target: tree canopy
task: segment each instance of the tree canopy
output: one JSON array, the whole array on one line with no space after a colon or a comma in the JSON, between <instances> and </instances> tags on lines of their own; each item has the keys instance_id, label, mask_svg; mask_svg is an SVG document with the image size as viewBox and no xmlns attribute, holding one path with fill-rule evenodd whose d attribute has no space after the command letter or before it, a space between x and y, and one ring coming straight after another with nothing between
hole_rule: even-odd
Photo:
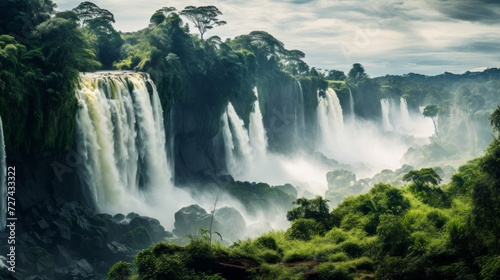
<instances>
[{"instance_id":1,"label":"tree canopy","mask_svg":"<svg viewBox=\"0 0 500 280\"><path fill-rule=\"evenodd\" d=\"M203 35L209 30L215 26L219 26L224 25L228 22L217 19L217 17L223 13L215 6L198 6L200 7L192 6L188 6L179 13L184 16L194 23L195 27L199 30L200 34L200 39L203 39Z\"/></svg>"},{"instance_id":2,"label":"tree canopy","mask_svg":"<svg viewBox=\"0 0 500 280\"><path fill-rule=\"evenodd\" d=\"M492 126L493 126L496 131L500 132L500 106L497 106L497 109L493 112L489 118L490 121Z\"/></svg>"},{"instance_id":3,"label":"tree canopy","mask_svg":"<svg viewBox=\"0 0 500 280\"><path fill-rule=\"evenodd\" d=\"M102 9L94 3L87 1L84 2L80 3L77 7L73 9L77 14L79 19L82 26L88 25L92 21L98 20L99 21L103 21L109 23L115 23L114 15L110 11L105 9Z\"/></svg>"},{"instance_id":4,"label":"tree canopy","mask_svg":"<svg viewBox=\"0 0 500 280\"><path fill-rule=\"evenodd\" d=\"M424 108L423 114L425 117L429 117L431 118L436 117L439 111L439 107L436 105L429 105Z\"/></svg>"},{"instance_id":5,"label":"tree canopy","mask_svg":"<svg viewBox=\"0 0 500 280\"><path fill-rule=\"evenodd\" d=\"M363 66L359 63L354 63L352 66L352 67L348 74L348 78L353 79L360 79L368 76L365 72L365 70Z\"/></svg>"},{"instance_id":6,"label":"tree canopy","mask_svg":"<svg viewBox=\"0 0 500 280\"><path fill-rule=\"evenodd\" d=\"M428 184L437 185L443 180L441 178L433 168L423 168L419 170L412 170L403 176L403 181L411 181L416 184L420 186L427 186Z\"/></svg>"}]
</instances>

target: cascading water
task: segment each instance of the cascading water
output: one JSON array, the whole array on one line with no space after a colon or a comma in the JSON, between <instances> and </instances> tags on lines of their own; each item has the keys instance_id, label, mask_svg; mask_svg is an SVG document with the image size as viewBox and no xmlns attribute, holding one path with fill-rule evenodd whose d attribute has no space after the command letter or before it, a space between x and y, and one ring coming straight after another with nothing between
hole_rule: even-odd
<instances>
[{"instance_id":1,"label":"cascading water","mask_svg":"<svg viewBox=\"0 0 500 280\"><path fill-rule=\"evenodd\" d=\"M408 112L407 102L405 98L401 97L400 99L400 103L401 121L403 125L405 125L410 124L411 120L410 119L409 110Z\"/></svg>"},{"instance_id":2,"label":"cascading water","mask_svg":"<svg viewBox=\"0 0 500 280\"><path fill-rule=\"evenodd\" d=\"M302 87L300 81L297 80L298 88L299 86L299 91L297 95L295 107L295 131L298 138L302 137L305 132L305 126L304 105L304 100Z\"/></svg>"},{"instance_id":3,"label":"cascading water","mask_svg":"<svg viewBox=\"0 0 500 280\"><path fill-rule=\"evenodd\" d=\"M328 88L325 93L325 97L318 95L318 106L316 110L316 114L318 122L318 128L320 143L320 150L327 154L332 155L332 150L335 145L342 137L344 125L344 120L342 114L342 107L340 106L340 102L334 90L330 88Z\"/></svg>"},{"instance_id":4,"label":"cascading water","mask_svg":"<svg viewBox=\"0 0 500 280\"><path fill-rule=\"evenodd\" d=\"M389 100L387 99L381 99L380 101L381 105L383 129L386 131L388 131L392 130L392 126L390 122L390 118L389 115L390 109Z\"/></svg>"},{"instance_id":5,"label":"cascading water","mask_svg":"<svg viewBox=\"0 0 500 280\"><path fill-rule=\"evenodd\" d=\"M225 144L225 155L227 171L231 174L236 174L238 171L238 166L233 150L234 150L233 137L229 124L227 109L226 110L223 115L222 118L223 125L222 130L223 139Z\"/></svg>"},{"instance_id":6,"label":"cascading water","mask_svg":"<svg viewBox=\"0 0 500 280\"><path fill-rule=\"evenodd\" d=\"M318 100L317 115L319 130L320 138L323 146L327 147L332 146L332 144L342 136L343 126L344 126L343 121L342 109L338 98L334 90L330 88L328 88L325 93L324 97L318 95Z\"/></svg>"},{"instance_id":7,"label":"cascading water","mask_svg":"<svg viewBox=\"0 0 500 280\"><path fill-rule=\"evenodd\" d=\"M350 116L352 121L355 121L355 116L354 105L354 101L351 89L348 86L349 93L349 97L350 97L349 101L350 111Z\"/></svg>"},{"instance_id":8,"label":"cascading water","mask_svg":"<svg viewBox=\"0 0 500 280\"><path fill-rule=\"evenodd\" d=\"M3 230L6 226L7 201L7 193L6 174L7 170L6 163L6 156L3 131L3 125L0 117L0 200L1 198L0 205L0 230Z\"/></svg>"},{"instance_id":9,"label":"cascading water","mask_svg":"<svg viewBox=\"0 0 500 280\"><path fill-rule=\"evenodd\" d=\"M263 123L263 119L260 107L257 88L255 87L253 90L255 95L257 99L254 103L254 107L252 112L250 114L249 129L249 133L250 143L255 155L260 159L264 159L266 155L267 151L267 137L265 129Z\"/></svg>"},{"instance_id":10,"label":"cascading water","mask_svg":"<svg viewBox=\"0 0 500 280\"><path fill-rule=\"evenodd\" d=\"M79 153L83 158L83 164L79 166L79 175L81 179L89 188L89 194L99 208L120 204L125 196L137 196L140 188L145 189L172 188L170 169L167 159L163 113L154 83L150 80L148 75L128 72L104 73L82 74L76 95L79 103L79 109L76 116L76 138ZM152 92L148 93L148 85Z\"/></svg>"},{"instance_id":11,"label":"cascading water","mask_svg":"<svg viewBox=\"0 0 500 280\"><path fill-rule=\"evenodd\" d=\"M233 175L241 174L245 170L251 167L253 158L252 153L252 149L248 132L244 125L243 121L237 114L232 104L229 101L226 112L222 117L223 125L223 132L226 149L226 159L228 162L228 171ZM223 119L227 116L227 122Z\"/></svg>"}]
</instances>

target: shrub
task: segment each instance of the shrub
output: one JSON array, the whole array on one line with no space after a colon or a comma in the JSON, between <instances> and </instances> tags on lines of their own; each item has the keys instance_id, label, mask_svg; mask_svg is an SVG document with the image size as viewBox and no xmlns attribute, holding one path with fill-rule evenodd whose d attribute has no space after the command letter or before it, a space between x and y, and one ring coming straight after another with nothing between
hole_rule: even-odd
<instances>
[{"instance_id":1,"label":"shrub","mask_svg":"<svg viewBox=\"0 0 500 280\"><path fill-rule=\"evenodd\" d=\"M360 258L355 260L351 262L357 270L362 270L373 271L374 269L374 264L373 260L367 257L362 257Z\"/></svg>"},{"instance_id":2,"label":"shrub","mask_svg":"<svg viewBox=\"0 0 500 280\"><path fill-rule=\"evenodd\" d=\"M448 217L445 216L442 212L437 210L433 210L427 214L427 218L435 227L439 229L443 227L446 223L448 221Z\"/></svg>"},{"instance_id":3,"label":"shrub","mask_svg":"<svg viewBox=\"0 0 500 280\"><path fill-rule=\"evenodd\" d=\"M130 268L131 264L126 262L120 261L112 266L108 273L108 278L107 276L106 280L128 280L131 274Z\"/></svg>"},{"instance_id":4,"label":"shrub","mask_svg":"<svg viewBox=\"0 0 500 280\"><path fill-rule=\"evenodd\" d=\"M351 241L347 241L341 244L340 245L340 246L344 252L348 254L349 256L354 258L359 257L362 253L363 251L360 245Z\"/></svg>"},{"instance_id":5,"label":"shrub","mask_svg":"<svg viewBox=\"0 0 500 280\"><path fill-rule=\"evenodd\" d=\"M488 280L500 279L500 256L498 255L492 255L494 256L489 256L484 258L485 260L481 267L480 275L481 279Z\"/></svg>"},{"instance_id":6,"label":"shrub","mask_svg":"<svg viewBox=\"0 0 500 280\"><path fill-rule=\"evenodd\" d=\"M326 231L322 224L317 222L313 219L296 219L293 223L290 229L287 230L287 235L292 238L297 239L306 240L310 240L312 236L322 234Z\"/></svg>"},{"instance_id":7,"label":"shrub","mask_svg":"<svg viewBox=\"0 0 500 280\"><path fill-rule=\"evenodd\" d=\"M328 240L336 244L340 243L344 241L348 238L348 234L342 230L338 228L334 228L328 232L325 236Z\"/></svg>"},{"instance_id":8,"label":"shrub","mask_svg":"<svg viewBox=\"0 0 500 280\"><path fill-rule=\"evenodd\" d=\"M350 280L354 279L350 268L346 267L346 266L329 263L323 263L319 265L318 265L316 269L317 269L319 279L323 279L328 280L332 279L339 280Z\"/></svg>"},{"instance_id":9,"label":"shrub","mask_svg":"<svg viewBox=\"0 0 500 280\"><path fill-rule=\"evenodd\" d=\"M344 262L348 260L349 260L349 258L347 254L343 252L340 252L329 256L329 261L334 262Z\"/></svg>"},{"instance_id":10,"label":"shrub","mask_svg":"<svg viewBox=\"0 0 500 280\"><path fill-rule=\"evenodd\" d=\"M255 240L256 245L271 249L272 250L277 250L278 248L276 241L272 236L262 236L258 238Z\"/></svg>"}]
</instances>

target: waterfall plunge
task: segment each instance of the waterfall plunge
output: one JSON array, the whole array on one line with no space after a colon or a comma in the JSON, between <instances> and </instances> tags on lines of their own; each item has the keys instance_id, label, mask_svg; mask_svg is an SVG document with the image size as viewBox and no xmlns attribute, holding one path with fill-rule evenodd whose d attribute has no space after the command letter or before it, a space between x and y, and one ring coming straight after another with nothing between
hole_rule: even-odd
<instances>
[{"instance_id":1,"label":"waterfall plunge","mask_svg":"<svg viewBox=\"0 0 500 280\"><path fill-rule=\"evenodd\" d=\"M272 185L281 185L290 183L297 187L302 191L307 190L319 194L323 194L326 188L326 179L324 174L328 171L312 165L305 159L300 156L287 156L270 152L267 147L267 133L265 128L258 98L258 93L255 87L254 92L256 99L253 110L250 114L249 119L249 128L248 133L243 124L243 122L236 113L231 103L228 103L228 107L221 117L222 125L222 134L225 146L225 154L227 167L228 171L236 180L256 182L265 182ZM296 132L305 131L305 124L303 110L295 110L295 125ZM250 149L250 154L245 157L246 153L242 152L241 148L245 151ZM300 96L293 96L296 98L300 99ZM303 137L303 134L296 136Z\"/></svg>"},{"instance_id":2,"label":"waterfall plunge","mask_svg":"<svg viewBox=\"0 0 500 280\"><path fill-rule=\"evenodd\" d=\"M167 159L163 113L154 83L146 75L136 73L121 72L117 73L106 73L84 74L80 76L80 83L76 94L79 106L76 118L76 138L78 145L78 152L83 158L83 164L79 166L79 175L81 179L89 188L89 193L92 199L101 210L121 204L140 195L140 187L149 190L164 188L171 188L171 171ZM151 89L151 95L148 91L148 83Z\"/></svg>"},{"instance_id":3,"label":"waterfall plunge","mask_svg":"<svg viewBox=\"0 0 500 280\"><path fill-rule=\"evenodd\" d=\"M389 100L387 99L381 99L380 102L381 103L382 119L383 128L385 131L389 131L392 130L392 125L391 125L389 116L390 110Z\"/></svg>"},{"instance_id":4,"label":"waterfall plunge","mask_svg":"<svg viewBox=\"0 0 500 280\"><path fill-rule=\"evenodd\" d=\"M7 201L7 191L6 174L7 170L6 161L6 154L4 140L3 129L3 125L0 117L0 197L1 201L0 202L0 231L4 229L6 226Z\"/></svg>"},{"instance_id":5,"label":"waterfall plunge","mask_svg":"<svg viewBox=\"0 0 500 280\"><path fill-rule=\"evenodd\" d=\"M349 101L350 111L350 116L352 121L354 122L355 120L354 102L354 101L351 89L348 86L349 93L349 97L350 97Z\"/></svg>"},{"instance_id":6,"label":"waterfall plunge","mask_svg":"<svg viewBox=\"0 0 500 280\"><path fill-rule=\"evenodd\" d=\"M226 150L226 159L228 172L232 175L241 175L249 168L251 168L253 158L249 135L247 130L244 126L244 122L237 114L232 104L229 101L225 112L222 117L223 127L223 134Z\"/></svg>"},{"instance_id":7,"label":"waterfall plunge","mask_svg":"<svg viewBox=\"0 0 500 280\"><path fill-rule=\"evenodd\" d=\"M407 100L400 96L400 102L398 107L396 101L388 99L380 99L381 106L383 130L398 133L411 135L417 137L430 137L433 133L433 125L431 119L423 117L422 112L410 112L408 109Z\"/></svg>"},{"instance_id":8,"label":"waterfall plunge","mask_svg":"<svg viewBox=\"0 0 500 280\"><path fill-rule=\"evenodd\" d=\"M261 160L265 159L267 151L267 137L265 129L263 123L263 119L260 107L257 88L255 87L253 90L256 97L256 101L254 102L254 106L253 110L250 114L249 129L249 133L250 143L255 155Z\"/></svg>"},{"instance_id":9,"label":"waterfall plunge","mask_svg":"<svg viewBox=\"0 0 500 280\"><path fill-rule=\"evenodd\" d=\"M401 121L403 125L406 125L411 123L410 117L407 105L407 102L405 98L401 97L400 100L400 105Z\"/></svg>"},{"instance_id":10,"label":"waterfall plunge","mask_svg":"<svg viewBox=\"0 0 500 280\"><path fill-rule=\"evenodd\" d=\"M298 139L302 138L306 130L305 127L304 103L304 100L302 87L300 81L297 80L297 84L299 88L299 90L298 94L295 99L294 99L296 103L294 107L295 109L295 132Z\"/></svg>"},{"instance_id":11,"label":"waterfall plunge","mask_svg":"<svg viewBox=\"0 0 500 280\"><path fill-rule=\"evenodd\" d=\"M328 149L332 146L332 144L338 141L342 136L344 124L343 121L342 109L338 98L334 90L330 88L328 88L325 93L325 97L318 96L317 118L318 122L319 130L319 135L322 147Z\"/></svg>"}]
</instances>

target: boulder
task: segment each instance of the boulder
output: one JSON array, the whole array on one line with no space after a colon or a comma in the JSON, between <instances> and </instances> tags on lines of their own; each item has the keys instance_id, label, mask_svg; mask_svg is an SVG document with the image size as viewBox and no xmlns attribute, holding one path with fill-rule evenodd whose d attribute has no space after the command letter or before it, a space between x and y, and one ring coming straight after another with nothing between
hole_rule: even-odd
<instances>
[{"instance_id":1,"label":"boulder","mask_svg":"<svg viewBox=\"0 0 500 280\"><path fill-rule=\"evenodd\" d=\"M208 214L203 208L196 204L182 208L174 214L175 220L173 233L179 237L183 237L187 234L194 234L198 233L199 229L202 228L208 229L210 226L211 215Z\"/></svg>"},{"instance_id":2,"label":"boulder","mask_svg":"<svg viewBox=\"0 0 500 280\"><path fill-rule=\"evenodd\" d=\"M338 169L328 172L326 175L328 184L328 188L331 190L344 188L349 186L356 182L356 174L348 170L344 169Z\"/></svg>"},{"instance_id":3,"label":"boulder","mask_svg":"<svg viewBox=\"0 0 500 280\"><path fill-rule=\"evenodd\" d=\"M212 215L198 205L194 204L183 208L175 213L175 220L173 233L178 236L182 237L187 234L199 234L199 228L210 229L210 224L212 220ZM224 207L215 210L212 226L212 230L213 232L217 231L222 235L223 239L233 241L243 236L246 229L246 223L239 211L231 207Z\"/></svg>"},{"instance_id":4,"label":"boulder","mask_svg":"<svg viewBox=\"0 0 500 280\"><path fill-rule=\"evenodd\" d=\"M224 239L229 240L236 240L244 235L246 230L246 223L243 217L239 211L232 207L223 207L215 211L214 220L218 222L215 224L214 231L218 231Z\"/></svg>"}]
</instances>

